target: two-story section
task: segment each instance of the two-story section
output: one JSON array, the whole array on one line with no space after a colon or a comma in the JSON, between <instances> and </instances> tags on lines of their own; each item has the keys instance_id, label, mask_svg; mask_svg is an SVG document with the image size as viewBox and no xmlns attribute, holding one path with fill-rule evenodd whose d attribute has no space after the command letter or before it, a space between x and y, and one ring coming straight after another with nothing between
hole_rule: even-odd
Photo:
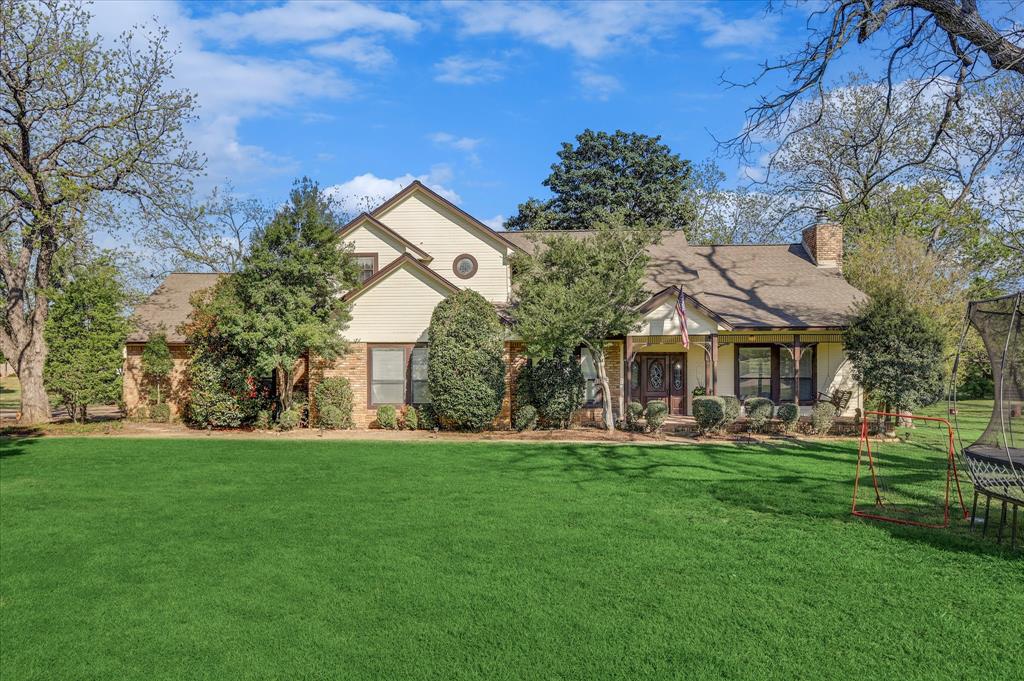
<instances>
[{"instance_id":1,"label":"two-story section","mask_svg":"<svg viewBox=\"0 0 1024 681\"><path fill-rule=\"evenodd\" d=\"M419 182L413 182L373 211L359 215L341 230L342 241L350 245L360 270L361 286L345 295L351 306L352 321L345 333L351 348L343 358L328 364L312 362L311 382L322 376L344 376L350 381L355 397L354 421L358 427L369 427L381 405L423 404L430 399L426 386L427 338L431 316L437 303L462 288L471 288L499 307L510 300L511 286L509 259L518 248L510 241Z\"/></svg>"}]
</instances>

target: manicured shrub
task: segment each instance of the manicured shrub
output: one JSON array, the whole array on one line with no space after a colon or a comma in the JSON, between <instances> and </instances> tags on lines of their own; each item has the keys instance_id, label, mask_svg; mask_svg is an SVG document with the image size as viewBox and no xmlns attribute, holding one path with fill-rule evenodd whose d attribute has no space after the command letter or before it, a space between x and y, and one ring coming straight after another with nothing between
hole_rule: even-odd
<instances>
[{"instance_id":1,"label":"manicured shrub","mask_svg":"<svg viewBox=\"0 0 1024 681\"><path fill-rule=\"evenodd\" d=\"M528 431L536 429L538 420L537 410L531 405L527 404L519 407L515 415L514 422L514 426L517 431Z\"/></svg>"},{"instance_id":2,"label":"manicured shrub","mask_svg":"<svg viewBox=\"0 0 1024 681\"><path fill-rule=\"evenodd\" d=\"M505 391L504 331L494 306L475 291L465 289L440 302L433 311L429 332L428 385L437 417L443 426L461 430L481 430L490 426L500 412Z\"/></svg>"},{"instance_id":3,"label":"manicured shrub","mask_svg":"<svg viewBox=\"0 0 1024 681\"><path fill-rule=\"evenodd\" d=\"M634 401L627 403L625 419L627 429L634 432L638 432L642 430L641 420L644 415L644 407L640 402Z\"/></svg>"},{"instance_id":4,"label":"manicured shrub","mask_svg":"<svg viewBox=\"0 0 1024 681\"><path fill-rule=\"evenodd\" d=\"M165 403L159 403L151 406L149 412L150 417L153 421L162 422L169 422L171 413L169 405Z\"/></svg>"},{"instance_id":5,"label":"manicured shrub","mask_svg":"<svg viewBox=\"0 0 1024 681\"><path fill-rule=\"evenodd\" d=\"M302 414L300 410L294 406L281 412L278 418L278 425L281 430L289 431L296 428L301 424Z\"/></svg>"},{"instance_id":6,"label":"manicured shrub","mask_svg":"<svg viewBox=\"0 0 1024 681\"><path fill-rule=\"evenodd\" d=\"M326 429L345 429L351 427L351 414L347 415L338 407L332 404L328 404L319 408L317 415L317 424L319 428Z\"/></svg>"},{"instance_id":7,"label":"manicured shrub","mask_svg":"<svg viewBox=\"0 0 1024 681\"><path fill-rule=\"evenodd\" d=\"M717 431L721 428L725 418L725 404L722 398L714 396L697 396L693 398L692 407L693 415L700 433L705 434Z\"/></svg>"},{"instance_id":8,"label":"manicured shrub","mask_svg":"<svg viewBox=\"0 0 1024 681\"><path fill-rule=\"evenodd\" d=\"M828 402L819 402L814 405L811 415L811 420L813 432L820 435L825 435L832 429L837 415L837 410L835 406Z\"/></svg>"},{"instance_id":9,"label":"manicured shrub","mask_svg":"<svg viewBox=\"0 0 1024 681\"><path fill-rule=\"evenodd\" d=\"M727 428L737 421L741 412L741 403L737 397L731 395L721 396L724 409L724 416L722 426L723 430Z\"/></svg>"},{"instance_id":10,"label":"manicured shrub","mask_svg":"<svg viewBox=\"0 0 1024 681\"><path fill-rule=\"evenodd\" d=\"M544 358L535 362L530 371L531 377L530 386L532 391L530 403L536 408L539 419L546 427L563 428L569 424L574 413L583 406L584 398L584 379L580 363L570 355L564 357Z\"/></svg>"},{"instance_id":11,"label":"manicured shrub","mask_svg":"<svg viewBox=\"0 0 1024 681\"><path fill-rule=\"evenodd\" d=\"M648 402L646 410L646 418L648 429L654 432L659 432L667 417L668 413L668 404L659 400Z\"/></svg>"},{"instance_id":12,"label":"manicured shrub","mask_svg":"<svg viewBox=\"0 0 1024 681\"><path fill-rule=\"evenodd\" d=\"M772 418L774 411L774 404L771 400L766 398L755 397L749 398L744 402L744 410L746 414L748 427L751 432L763 432Z\"/></svg>"},{"instance_id":13,"label":"manicured shrub","mask_svg":"<svg viewBox=\"0 0 1024 681\"><path fill-rule=\"evenodd\" d=\"M272 426L272 414L270 410L266 409L260 409L258 412L253 424L256 429L263 430L269 430Z\"/></svg>"},{"instance_id":14,"label":"manicured shrub","mask_svg":"<svg viewBox=\"0 0 1024 681\"><path fill-rule=\"evenodd\" d=\"M330 377L324 379L317 384L314 390L314 397L317 407L318 421L317 425L322 428L335 429L347 429L352 427L353 395L348 379L341 377ZM328 411L330 415L325 417Z\"/></svg>"},{"instance_id":15,"label":"manicured shrub","mask_svg":"<svg viewBox=\"0 0 1024 681\"><path fill-rule=\"evenodd\" d=\"M377 422L380 427L384 429L393 430L397 429L398 425L398 420L397 413L394 406L390 405L383 405L377 409Z\"/></svg>"},{"instance_id":16,"label":"manicured shrub","mask_svg":"<svg viewBox=\"0 0 1024 681\"><path fill-rule=\"evenodd\" d=\"M412 405L405 407L402 418L402 424L405 429L412 430L416 430L418 427L418 412Z\"/></svg>"},{"instance_id":17,"label":"manicured shrub","mask_svg":"<svg viewBox=\"0 0 1024 681\"><path fill-rule=\"evenodd\" d=\"M798 422L800 417L800 413L798 405L791 403L784 403L779 405L776 411L776 416L780 422L781 428L784 433L789 433L794 431Z\"/></svg>"},{"instance_id":18,"label":"manicured shrub","mask_svg":"<svg viewBox=\"0 0 1024 681\"><path fill-rule=\"evenodd\" d=\"M438 427L436 416L433 408L431 404L421 404L418 409L418 425L420 429L431 431L436 430Z\"/></svg>"}]
</instances>

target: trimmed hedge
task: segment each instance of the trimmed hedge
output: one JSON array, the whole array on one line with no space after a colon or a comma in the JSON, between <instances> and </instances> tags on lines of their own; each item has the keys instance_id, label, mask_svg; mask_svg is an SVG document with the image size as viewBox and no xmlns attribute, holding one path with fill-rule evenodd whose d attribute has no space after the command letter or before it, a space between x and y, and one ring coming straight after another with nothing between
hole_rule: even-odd
<instances>
[{"instance_id":1,"label":"trimmed hedge","mask_svg":"<svg viewBox=\"0 0 1024 681\"><path fill-rule=\"evenodd\" d=\"M169 422L171 417L170 406L165 402L150 406L149 411L149 416L153 421L162 422Z\"/></svg>"},{"instance_id":2,"label":"trimmed hedge","mask_svg":"<svg viewBox=\"0 0 1024 681\"><path fill-rule=\"evenodd\" d=\"M659 432L667 417L669 409L666 403L659 400L649 402L646 409L646 419L648 427L652 432Z\"/></svg>"},{"instance_id":3,"label":"trimmed hedge","mask_svg":"<svg viewBox=\"0 0 1024 681\"><path fill-rule=\"evenodd\" d=\"M427 403L420 405L417 411L418 423L419 429L431 431L435 430L438 426L435 414L431 404Z\"/></svg>"},{"instance_id":4,"label":"trimmed hedge","mask_svg":"<svg viewBox=\"0 0 1024 681\"><path fill-rule=\"evenodd\" d=\"M462 430L481 430L491 426L500 412L505 392L504 333L494 306L475 291L465 289L438 303L433 312L429 332L428 385L433 401L433 407L440 423L445 427Z\"/></svg>"},{"instance_id":5,"label":"trimmed hedge","mask_svg":"<svg viewBox=\"0 0 1024 681\"><path fill-rule=\"evenodd\" d=\"M781 428L784 433L789 433L794 431L798 422L800 417L800 413L798 405L791 403L784 403L779 405L776 411L776 417L779 419Z\"/></svg>"},{"instance_id":6,"label":"trimmed hedge","mask_svg":"<svg viewBox=\"0 0 1024 681\"><path fill-rule=\"evenodd\" d=\"M822 435L827 434L833 427L837 414L837 410L835 406L829 402L819 402L814 405L811 415L812 428L814 433Z\"/></svg>"},{"instance_id":7,"label":"trimmed hedge","mask_svg":"<svg viewBox=\"0 0 1024 681\"><path fill-rule=\"evenodd\" d=\"M317 408L318 421L317 425L322 428L335 429L347 429L353 427L353 394L348 379L341 377L328 377L317 383L314 392L314 398Z\"/></svg>"},{"instance_id":8,"label":"trimmed hedge","mask_svg":"<svg viewBox=\"0 0 1024 681\"><path fill-rule=\"evenodd\" d=\"M725 402L721 397L713 396L697 396L693 398L692 405L693 416L701 434L706 434L720 430L725 420Z\"/></svg>"},{"instance_id":9,"label":"trimmed hedge","mask_svg":"<svg viewBox=\"0 0 1024 681\"><path fill-rule=\"evenodd\" d=\"M744 410L747 416L749 429L753 432L763 432L773 417L775 404L769 399L758 397L748 398L744 403Z\"/></svg>"},{"instance_id":10,"label":"trimmed hedge","mask_svg":"<svg viewBox=\"0 0 1024 681\"><path fill-rule=\"evenodd\" d=\"M302 418L302 414L300 410L294 407L292 407L282 412L278 417L278 426L283 430L291 430L299 426Z\"/></svg>"},{"instance_id":11,"label":"trimmed hedge","mask_svg":"<svg viewBox=\"0 0 1024 681\"><path fill-rule=\"evenodd\" d=\"M731 395L721 396L723 401L724 411L724 418L722 427L727 428L738 420L741 412L741 403L737 397Z\"/></svg>"},{"instance_id":12,"label":"trimmed hedge","mask_svg":"<svg viewBox=\"0 0 1024 681\"><path fill-rule=\"evenodd\" d=\"M395 407L391 405L383 405L377 409L377 422L382 429L394 430L398 428L398 419Z\"/></svg>"},{"instance_id":13,"label":"trimmed hedge","mask_svg":"<svg viewBox=\"0 0 1024 681\"><path fill-rule=\"evenodd\" d=\"M518 408L515 415L514 422L514 426L517 431L530 431L536 429L538 420L537 411L532 405L526 404Z\"/></svg>"},{"instance_id":14,"label":"trimmed hedge","mask_svg":"<svg viewBox=\"0 0 1024 681\"><path fill-rule=\"evenodd\" d=\"M412 430L418 430L418 411L411 405L405 408L402 419L402 424L405 429Z\"/></svg>"}]
</instances>

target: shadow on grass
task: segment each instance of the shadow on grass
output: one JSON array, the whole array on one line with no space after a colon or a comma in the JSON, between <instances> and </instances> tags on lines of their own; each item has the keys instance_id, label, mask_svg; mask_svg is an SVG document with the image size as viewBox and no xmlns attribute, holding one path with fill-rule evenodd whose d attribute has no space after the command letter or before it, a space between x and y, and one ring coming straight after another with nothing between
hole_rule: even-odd
<instances>
[{"instance_id":1,"label":"shadow on grass","mask_svg":"<svg viewBox=\"0 0 1024 681\"><path fill-rule=\"evenodd\" d=\"M29 448L43 437L43 430L31 427L9 427L0 432L0 458L5 458L23 455L29 453Z\"/></svg>"},{"instance_id":2,"label":"shadow on grass","mask_svg":"<svg viewBox=\"0 0 1024 681\"><path fill-rule=\"evenodd\" d=\"M809 523L833 522L869 524L902 541L925 544L946 551L971 553L1017 560L1024 558L1023 551L1010 552L1008 538L999 546L993 538L968 531L967 521L962 519L959 505L952 500L950 528L934 529L852 517L851 508L858 443L817 441L775 443L770 441L741 446L718 444L673 447L653 446L566 445L555 450L551 446L519 447L503 460L507 472L529 475L568 475L568 481L578 485L618 478L679 486L679 494L692 494L696 485L717 502L735 508L782 517L806 518ZM927 461L887 451L888 472L886 482L888 488L922 504L941 503L946 468L944 460ZM970 504L971 485L963 479L965 503Z\"/></svg>"}]
</instances>

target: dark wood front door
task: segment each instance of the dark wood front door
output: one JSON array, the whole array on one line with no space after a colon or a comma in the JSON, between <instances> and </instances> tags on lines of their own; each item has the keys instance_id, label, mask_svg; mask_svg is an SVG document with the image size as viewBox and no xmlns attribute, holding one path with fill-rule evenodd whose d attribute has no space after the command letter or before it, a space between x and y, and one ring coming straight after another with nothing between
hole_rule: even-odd
<instances>
[{"instance_id":1,"label":"dark wood front door","mask_svg":"<svg viewBox=\"0 0 1024 681\"><path fill-rule=\"evenodd\" d=\"M671 414L686 414L686 375L685 354L681 353L640 355L640 401L645 405L652 400L659 400L668 403Z\"/></svg>"}]
</instances>

